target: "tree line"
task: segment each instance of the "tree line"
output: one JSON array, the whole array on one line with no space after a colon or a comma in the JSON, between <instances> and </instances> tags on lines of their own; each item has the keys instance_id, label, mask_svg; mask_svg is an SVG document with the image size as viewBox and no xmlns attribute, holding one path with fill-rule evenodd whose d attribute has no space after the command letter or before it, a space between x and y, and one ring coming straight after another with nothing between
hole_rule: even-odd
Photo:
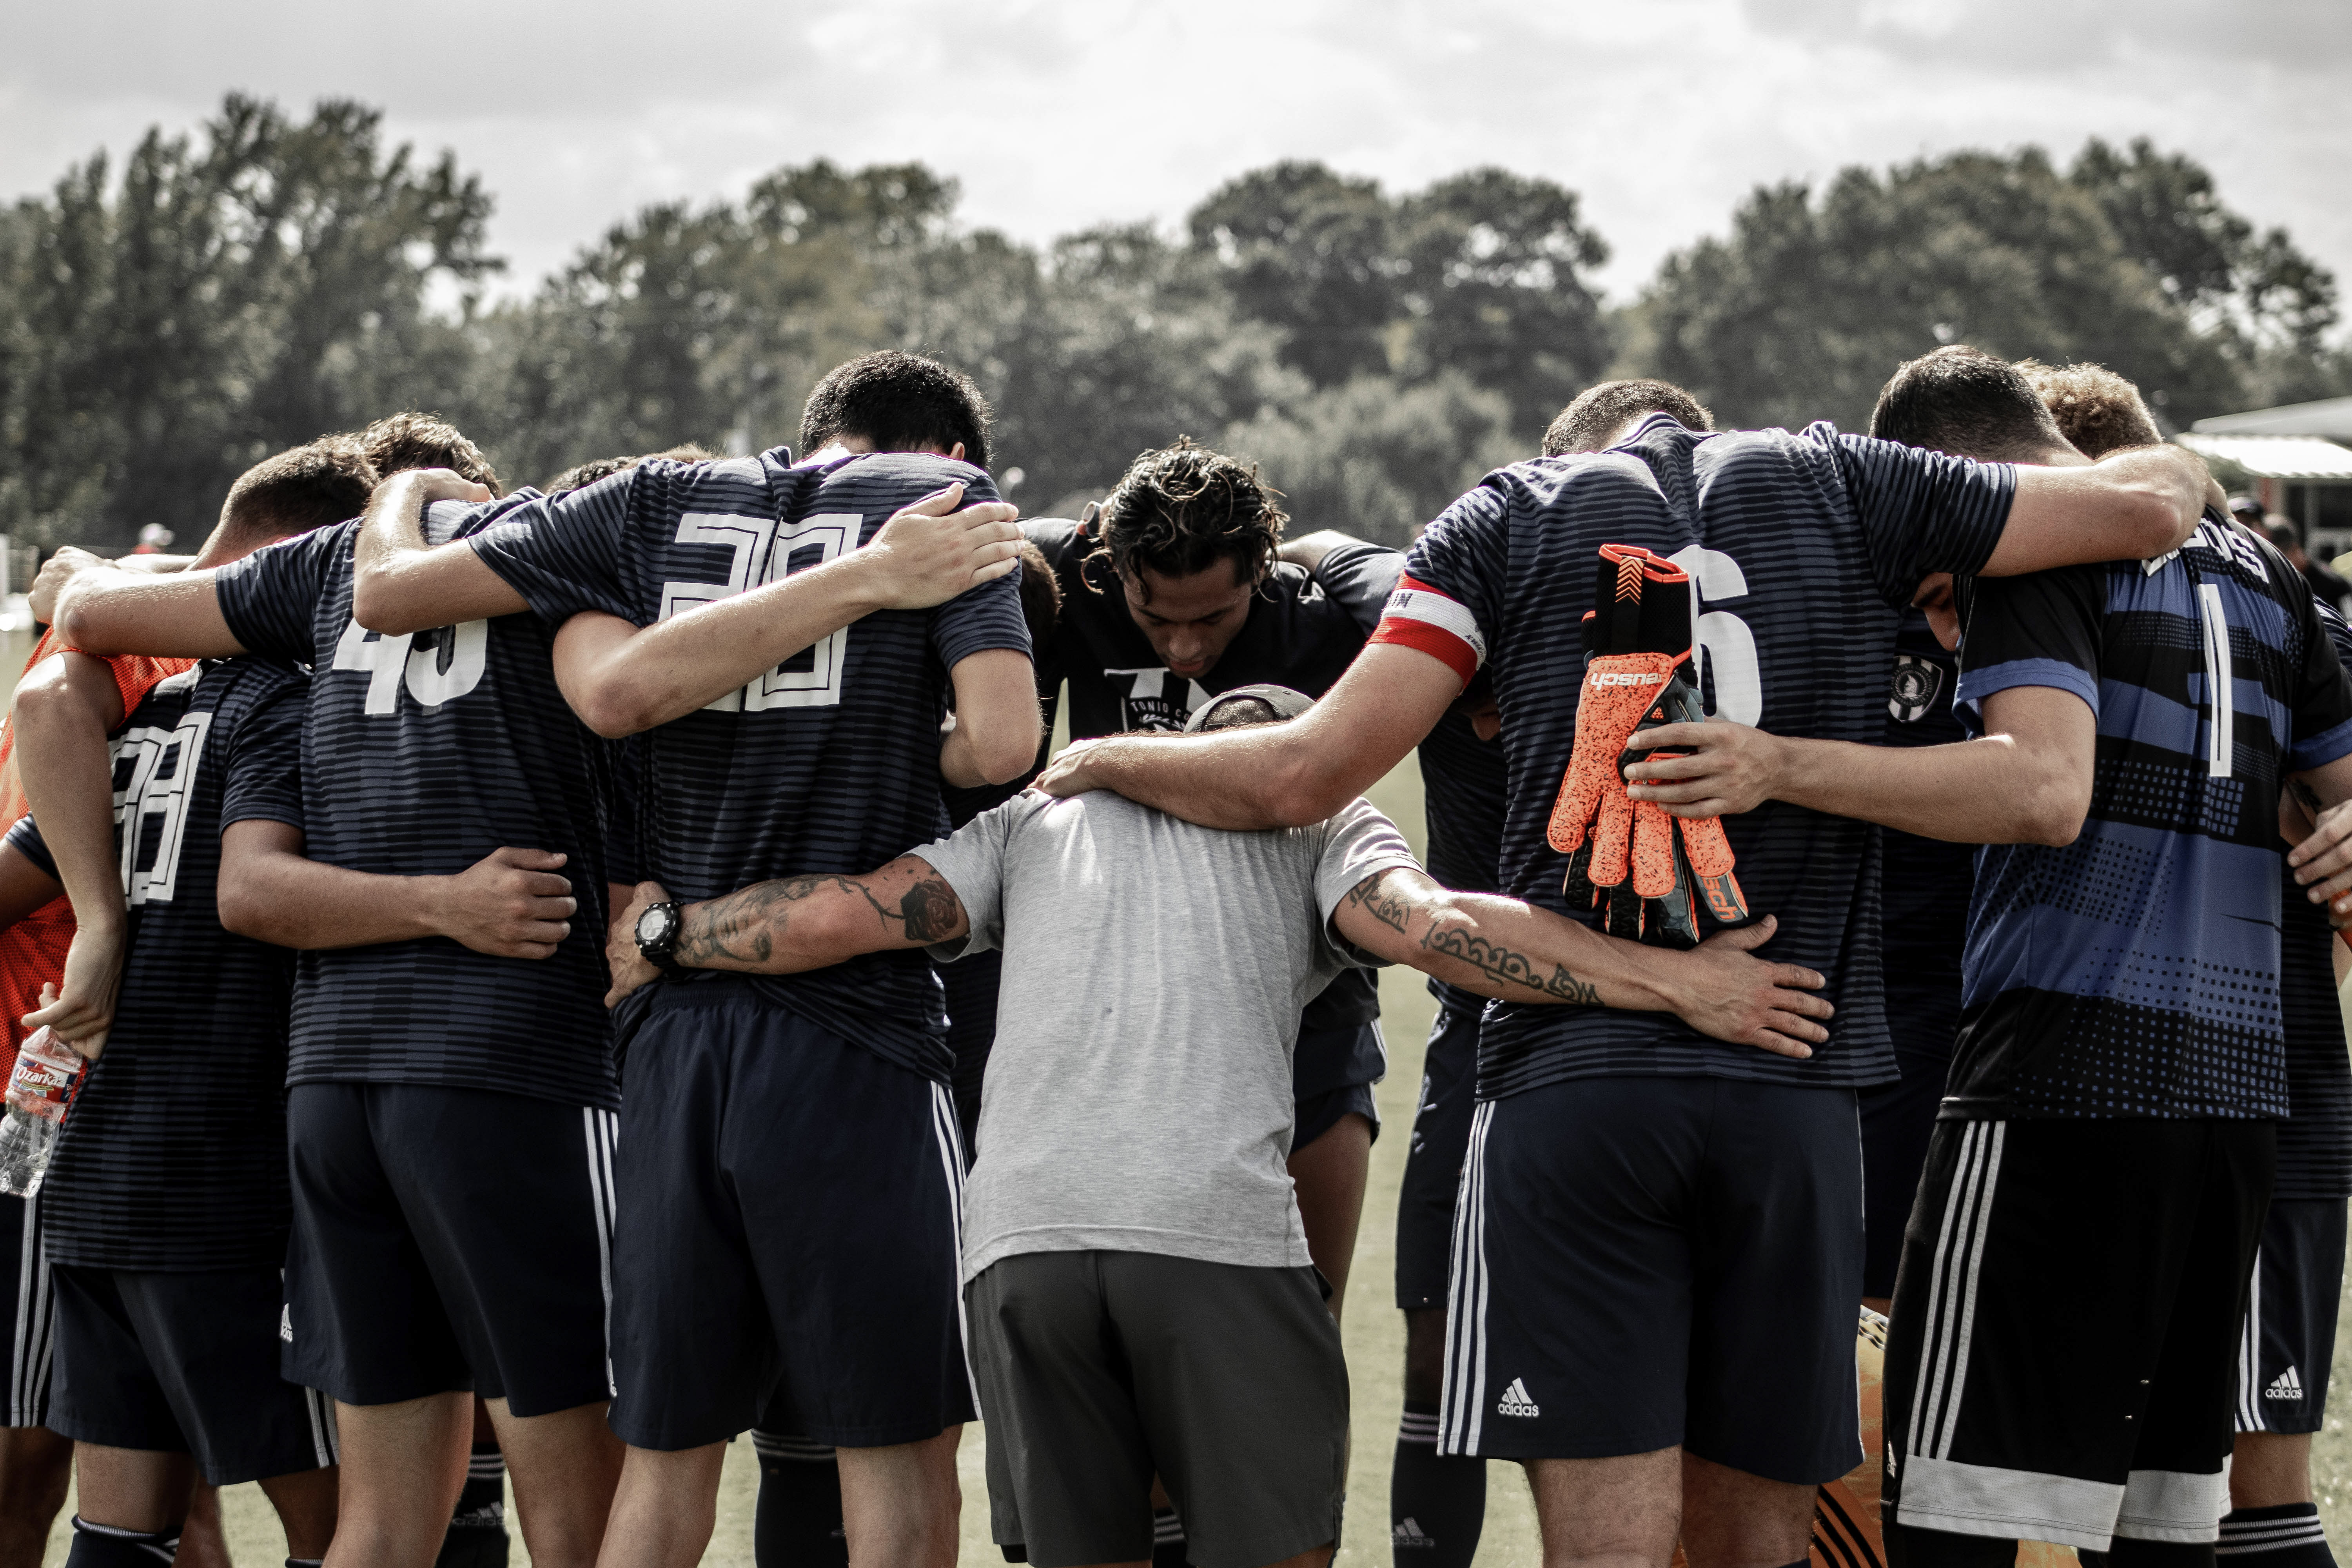
<instances>
[{"instance_id":1,"label":"tree line","mask_svg":"<svg viewBox=\"0 0 2352 1568\"><path fill-rule=\"evenodd\" d=\"M958 185L919 163L845 170L823 160L774 171L736 201L656 204L607 230L523 298L491 299L490 193L447 152L430 161L384 139L380 110L331 100L304 118L235 95L194 135L152 130L116 170L102 153L0 214L0 530L27 540L129 544L148 522L199 538L235 474L269 451L405 406L440 411L483 443L509 484L539 481L582 459L692 441L739 452L792 440L806 391L842 357L883 346L922 350L972 374L998 408L998 468L1024 470L1016 500L1041 515L1105 489L1136 452L1185 433L1257 458L1298 520L1398 542L1491 466L1530 454L1546 422L1579 388L1608 374L1658 374L1689 386L1726 426L1864 424L1874 391L1895 363L1940 342L1968 341L2009 356L2103 363L2140 383L2167 420L2352 391L2352 355L2329 339L2338 321L2336 283L2278 228L2263 229L2224 205L2209 173L2186 156L2092 140L2063 168L2041 150L1971 152L1755 190L1718 236L1672 255L1634 300L1612 307L1589 281L1610 254L1571 191L1549 180L1485 167L1403 194L1303 161L1252 171L1207 195L1175 234L1144 224L1095 227L1036 247L957 221Z\"/></svg>"}]
</instances>

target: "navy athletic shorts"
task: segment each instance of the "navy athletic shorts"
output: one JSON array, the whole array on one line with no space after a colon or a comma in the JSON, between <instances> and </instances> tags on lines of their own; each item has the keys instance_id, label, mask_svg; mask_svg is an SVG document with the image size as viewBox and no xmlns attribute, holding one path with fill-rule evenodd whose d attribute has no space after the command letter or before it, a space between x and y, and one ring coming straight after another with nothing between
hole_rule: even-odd
<instances>
[{"instance_id":1,"label":"navy athletic shorts","mask_svg":"<svg viewBox=\"0 0 2352 1568\"><path fill-rule=\"evenodd\" d=\"M2321 1430L2334 1350L2347 1245L2347 1200L2339 1198L2317 1200L2273 1200L2264 1219L2252 1279L2252 1295L2240 1350L2235 1430L2305 1435Z\"/></svg>"},{"instance_id":2,"label":"navy athletic shorts","mask_svg":"<svg viewBox=\"0 0 2352 1568\"><path fill-rule=\"evenodd\" d=\"M1581 1078L1480 1104L1474 1118L1455 1234L1439 1451L1511 1458L1621 1457L1681 1445L1696 1456L1767 1479L1801 1486L1836 1479L1861 1462L1854 1340L1863 1242L1859 1136L1853 1092L1706 1078Z\"/></svg>"},{"instance_id":3,"label":"navy athletic shorts","mask_svg":"<svg viewBox=\"0 0 2352 1568\"><path fill-rule=\"evenodd\" d=\"M607 1399L612 1390L605 1342L610 1285L614 1112L507 1094L415 1084L317 1082L294 1085L288 1097L293 1219L286 1274L283 1375L352 1405L382 1405L458 1390L505 1400L519 1417L550 1414Z\"/></svg>"},{"instance_id":4,"label":"navy athletic shorts","mask_svg":"<svg viewBox=\"0 0 2352 1568\"><path fill-rule=\"evenodd\" d=\"M57 1335L57 1375L48 1425L66 1437L106 1447L190 1454L206 1484L224 1486L319 1468L337 1462L332 1415L325 1394L284 1381L279 1371L283 1280L275 1268L194 1272L131 1271L63 1265L55 1273L60 1319Z\"/></svg>"},{"instance_id":5,"label":"navy athletic shorts","mask_svg":"<svg viewBox=\"0 0 2352 1568\"><path fill-rule=\"evenodd\" d=\"M11 1350L5 1389L6 1405L1 1424L11 1427L45 1426L51 1385L55 1300L52 1272L42 1244L38 1204L11 1195L0 1194L0 1286L13 1286L13 1290L0 1295L0 1311L13 1302Z\"/></svg>"},{"instance_id":6,"label":"navy athletic shorts","mask_svg":"<svg viewBox=\"0 0 2352 1568\"><path fill-rule=\"evenodd\" d=\"M1859 1091L1864 1181L1865 1248L1862 1294L1868 1299L1891 1300L1902 1251L1904 1230L1913 1207L1949 1069L1949 1038L1938 1047L1925 1050L1895 1045L1899 1080Z\"/></svg>"},{"instance_id":7,"label":"navy athletic shorts","mask_svg":"<svg viewBox=\"0 0 2352 1568\"><path fill-rule=\"evenodd\" d=\"M885 1061L729 979L662 984L633 1046L621 1142L613 1349L617 1390L611 1423L628 1444L674 1451L727 1439L755 1424L836 1447L879 1447L929 1438L975 1415L961 1334L960 1212L963 1163L950 1091Z\"/></svg>"},{"instance_id":8,"label":"navy athletic shorts","mask_svg":"<svg viewBox=\"0 0 2352 1568\"><path fill-rule=\"evenodd\" d=\"M1474 1110L1478 1034L1483 998L1467 998L1477 1006L1439 1006L1425 1049L1423 1076L1399 1196L1396 1236L1396 1306L1405 1311L1444 1307L1457 1191Z\"/></svg>"}]
</instances>

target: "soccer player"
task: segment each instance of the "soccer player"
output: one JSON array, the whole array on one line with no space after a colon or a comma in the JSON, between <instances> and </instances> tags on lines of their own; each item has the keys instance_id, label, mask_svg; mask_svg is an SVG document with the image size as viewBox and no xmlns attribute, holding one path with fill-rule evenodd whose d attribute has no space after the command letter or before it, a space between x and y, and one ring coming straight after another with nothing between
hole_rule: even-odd
<instances>
[{"instance_id":1,"label":"soccer player","mask_svg":"<svg viewBox=\"0 0 2352 1568\"><path fill-rule=\"evenodd\" d=\"M1252 467L1184 440L1139 458L1109 498L1086 520L1034 520L1024 530L1053 564L1062 591L1063 622L1039 663L1040 689L1051 692L1068 680L1070 734L1077 739L1139 730L1179 730L1209 696L1251 683L1274 683L1321 696L1361 648L1403 563L1401 553L1327 530L1286 542L1284 510ZM1378 1116L1371 1088L1386 1072L1377 989L1368 970L1347 970L1305 1009L1295 1060L1297 1122L1290 1163L1315 1262L1332 1284L1334 1316L1344 1307Z\"/></svg>"},{"instance_id":2,"label":"soccer player","mask_svg":"<svg viewBox=\"0 0 2352 1568\"><path fill-rule=\"evenodd\" d=\"M2291 1116L2278 1124L2276 1177L2256 1254L2235 1405L2236 1436L2229 1474L2231 1510L2220 1525L2220 1547L2249 1568L2333 1568L2312 1488L2309 1447L2324 1418L2345 1258L2345 1203L2352 1192L2352 1079L2336 988L2346 950L2330 927L2326 908L2305 898L2282 858L2280 1005ZM2163 441L2136 387L2123 377L2092 364L2055 368L2025 362L2019 367L2048 406L2068 442L2087 457ZM2280 832L2289 844L2302 843L2315 829L2311 801L2292 793L2281 804ZM2322 595L2319 619L2342 660L2352 660L2352 632Z\"/></svg>"},{"instance_id":3,"label":"soccer player","mask_svg":"<svg viewBox=\"0 0 2352 1568\"><path fill-rule=\"evenodd\" d=\"M1136 1562L1152 1551L1151 1479L1164 1476L1200 1561L1230 1564L1320 1563L1339 1527L1349 1398L1336 1322L1324 1307L1285 1163L1290 1126L1289 1050L1298 1007L1341 965L1405 961L1462 986L1553 1005L1603 995L1623 1005L1676 1007L1712 1033L1742 1037L1763 1017L1802 1040L1823 1039L1815 975L1748 958L1765 927L1642 966L1581 927L1500 897L1447 892L1420 870L1391 825L1360 799L1324 823L1285 833L1237 835L1201 829L1108 795L1058 804L1027 794L869 875L795 878L681 910L676 962L694 969L792 973L866 952L926 945L943 959L984 946L1005 952L1003 1016L1020 1021L999 1043L965 1219L964 1258L977 1375L993 1429L989 1471L997 1539L1046 1565ZM1248 686L1208 700L1193 728L1292 721L1310 700L1279 687ZM1072 989L1055 960L1073 924L1099 939L1088 985ZM614 944L616 986L653 977L628 943ZM659 908L670 895L647 883L635 906Z\"/></svg>"},{"instance_id":4,"label":"soccer player","mask_svg":"<svg viewBox=\"0 0 2352 1568\"><path fill-rule=\"evenodd\" d=\"M1482 1023L1478 1094L1456 1248L1441 1443L1446 1450L1528 1459L1549 1552L1626 1552L1664 1563L1680 1530L1694 1562L1790 1563L1806 1552L1816 1483L1845 1473L1860 1455L1853 1394L1862 1205L1853 1090L1893 1078L1877 973L1874 834L1821 814L1769 808L1725 824L1750 907L1780 914L1774 957L1824 973L1840 1023L1827 1047L1801 1061L1713 1044L1677 1024L1610 1010L1572 1015L1498 1004ZM1492 669L1511 781L1500 870L1507 892L1591 921L1562 894L1567 856L1549 845L1546 825L1576 748L1583 616L1594 605L1603 544L1643 546L1677 563L1698 597L1699 679L1718 716L1847 740L1877 738L1899 613L1928 570L2019 573L2070 562L2161 553L2193 528L2205 475L2188 453L2123 454L2090 470L2014 470L1924 454L1832 431L1699 433L1655 413L1633 417L1602 453L1522 462L1492 475L1423 531L1375 640L1313 712L1279 729L1213 736L1120 737L1070 747L1039 778L1057 796L1103 786L1212 826L1317 822L1401 760L1485 665ZM1675 572L1635 560L1643 579L1666 588Z\"/></svg>"},{"instance_id":5,"label":"soccer player","mask_svg":"<svg viewBox=\"0 0 2352 1568\"><path fill-rule=\"evenodd\" d=\"M793 1433L839 1450L845 1529L854 1552L879 1563L946 1563L956 1550L954 1449L972 1398L961 1344L953 1261L961 1173L940 986L920 954L878 955L805 978L661 984L631 1044L621 1157L613 1327L614 1428L630 1446L606 1548L608 1563L694 1562L708 1538L725 1440L753 1424L772 1387L786 1401ZM1000 575L934 608L843 609L869 571L854 563L896 510L957 487L989 504L984 461L985 409L964 380L929 362L897 354L872 379L940 429L839 431L844 450L796 468L786 451L694 466L652 462L524 510L454 549L413 548L414 516L379 500L386 527L362 578L362 617L392 630L525 605L552 622L592 609L622 622L613 661L566 689L602 733L625 733L641 723L639 866L685 898L716 897L782 875L866 868L939 832L941 786L1010 781L1033 765L1040 734L1034 680L1015 582ZM833 585L834 628L777 664L761 663L779 617L735 614L728 600L791 586L797 568ZM635 647L707 627L732 651L667 665L669 686L639 684ZM847 448L856 446L935 446L942 455ZM735 689L706 689L722 669Z\"/></svg>"},{"instance_id":6,"label":"soccer player","mask_svg":"<svg viewBox=\"0 0 2352 1568\"><path fill-rule=\"evenodd\" d=\"M2280 786L2292 773L2332 804L2352 791L2352 689L2307 590L2287 563L2214 513L2179 552L1974 584L1958 696L1979 742L1897 752L1667 726L1657 743L1700 748L1681 761L1636 764L1637 798L1716 797L1737 810L1756 795L1985 846L1969 914L1962 1026L1898 1276L1885 1369L1885 1518L1890 1561L1901 1564L2006 1562L2021 1536L2145 1561L2216 1540L2247 1275L2272 1184L2276 1120L2287 1112L2286 1047L2278 1013ZM1874 427L1927 447L2087 471L2022 374L1999 359L1955 345L1904 366L1883 392ZM2051 1279L2067 1279L2071 1310L2050 1311Z\"/></svg>"}]
</instances>

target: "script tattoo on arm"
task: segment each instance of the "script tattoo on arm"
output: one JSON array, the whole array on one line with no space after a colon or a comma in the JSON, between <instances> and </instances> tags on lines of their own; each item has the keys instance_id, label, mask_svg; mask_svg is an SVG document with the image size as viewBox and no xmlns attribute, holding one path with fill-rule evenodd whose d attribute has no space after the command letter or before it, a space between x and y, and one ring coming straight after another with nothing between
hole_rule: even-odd
<instances>
[{"instance_id":1,"label":"script tattoo on arm","mask_svg":"<svg viewBox=\"0 0 2352 1568\"><path fill-rule=\"evenodd\" d=\"M1603 1005L1596 984L1578 980L1564 965L1553 964L1550 975L1542 974L1536 961L1451 921L1433 924L1421 943L1424 950L1444 954L1474 967L1497 982L1525 988L1572 1005Z\"/></svg>"},{"instance_id":2,"label":"script tattoo on arm","mask_svg":"<svg viewBox=\"0 0 2352 1568\"><path fill-rule=\"evenodd\" d=\"M1383 870L1370 877L1351 889L1346 896L1348 902L1365 910L1382 923L1402 934L1408 934L1412 907L1407 898L1389 889L1391 871Z\"/></svg>"},{"instance_id":3,"label":"script tattoo on arm","mask_svg":"<svg viewBox=\"0 0 2352 1568\"><path fill-rule=\"evenodd\" d=\"M678 961L687 967L758 970L775 964L779 952L790 952L783 940L796 917L804 921L820 913L816 901L849 900L871 912L880 940L822 960L829 963L850 952L876 951L898 940L909 944L927 944L947 939L965 919L960 900L945 879L927 870L903 892L895 910L877 896L871 885L876 878L824 874L772 879L687 909L677 945Z\"/></svg>"}]
</instances>

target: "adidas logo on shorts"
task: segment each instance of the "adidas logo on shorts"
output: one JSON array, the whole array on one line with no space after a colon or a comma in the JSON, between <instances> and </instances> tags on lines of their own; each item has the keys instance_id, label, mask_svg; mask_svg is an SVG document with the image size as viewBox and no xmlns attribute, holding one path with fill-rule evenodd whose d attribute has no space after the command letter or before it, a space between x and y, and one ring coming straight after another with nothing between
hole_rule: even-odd
<instances>
[{"instance_id":1,"label":"adidas logo on shorts","mask_svg":"<svg viewBox=\"0 0 2352 1568\"><path fill-rule=\"evenodd\" d=\"M2270 1384L2263 1393L2266 1399L2301 1402L2304 1397L2304 1390L2295 1368L2291 1365L2280 1376Z\"/></svg>"},{"instance_id":2,"label":"adidas logo on shorts","mask_svg":"<svg viewBox=\"0 0 2352 1568\"><path fill-rule=\"evenodd\" d=\"M1514 1379L1496 1405L1499 1415L1533 1418L1539 1415L1539 1406L1535 1403L1520 1379Z\"/></svg>"}]
</instances>

